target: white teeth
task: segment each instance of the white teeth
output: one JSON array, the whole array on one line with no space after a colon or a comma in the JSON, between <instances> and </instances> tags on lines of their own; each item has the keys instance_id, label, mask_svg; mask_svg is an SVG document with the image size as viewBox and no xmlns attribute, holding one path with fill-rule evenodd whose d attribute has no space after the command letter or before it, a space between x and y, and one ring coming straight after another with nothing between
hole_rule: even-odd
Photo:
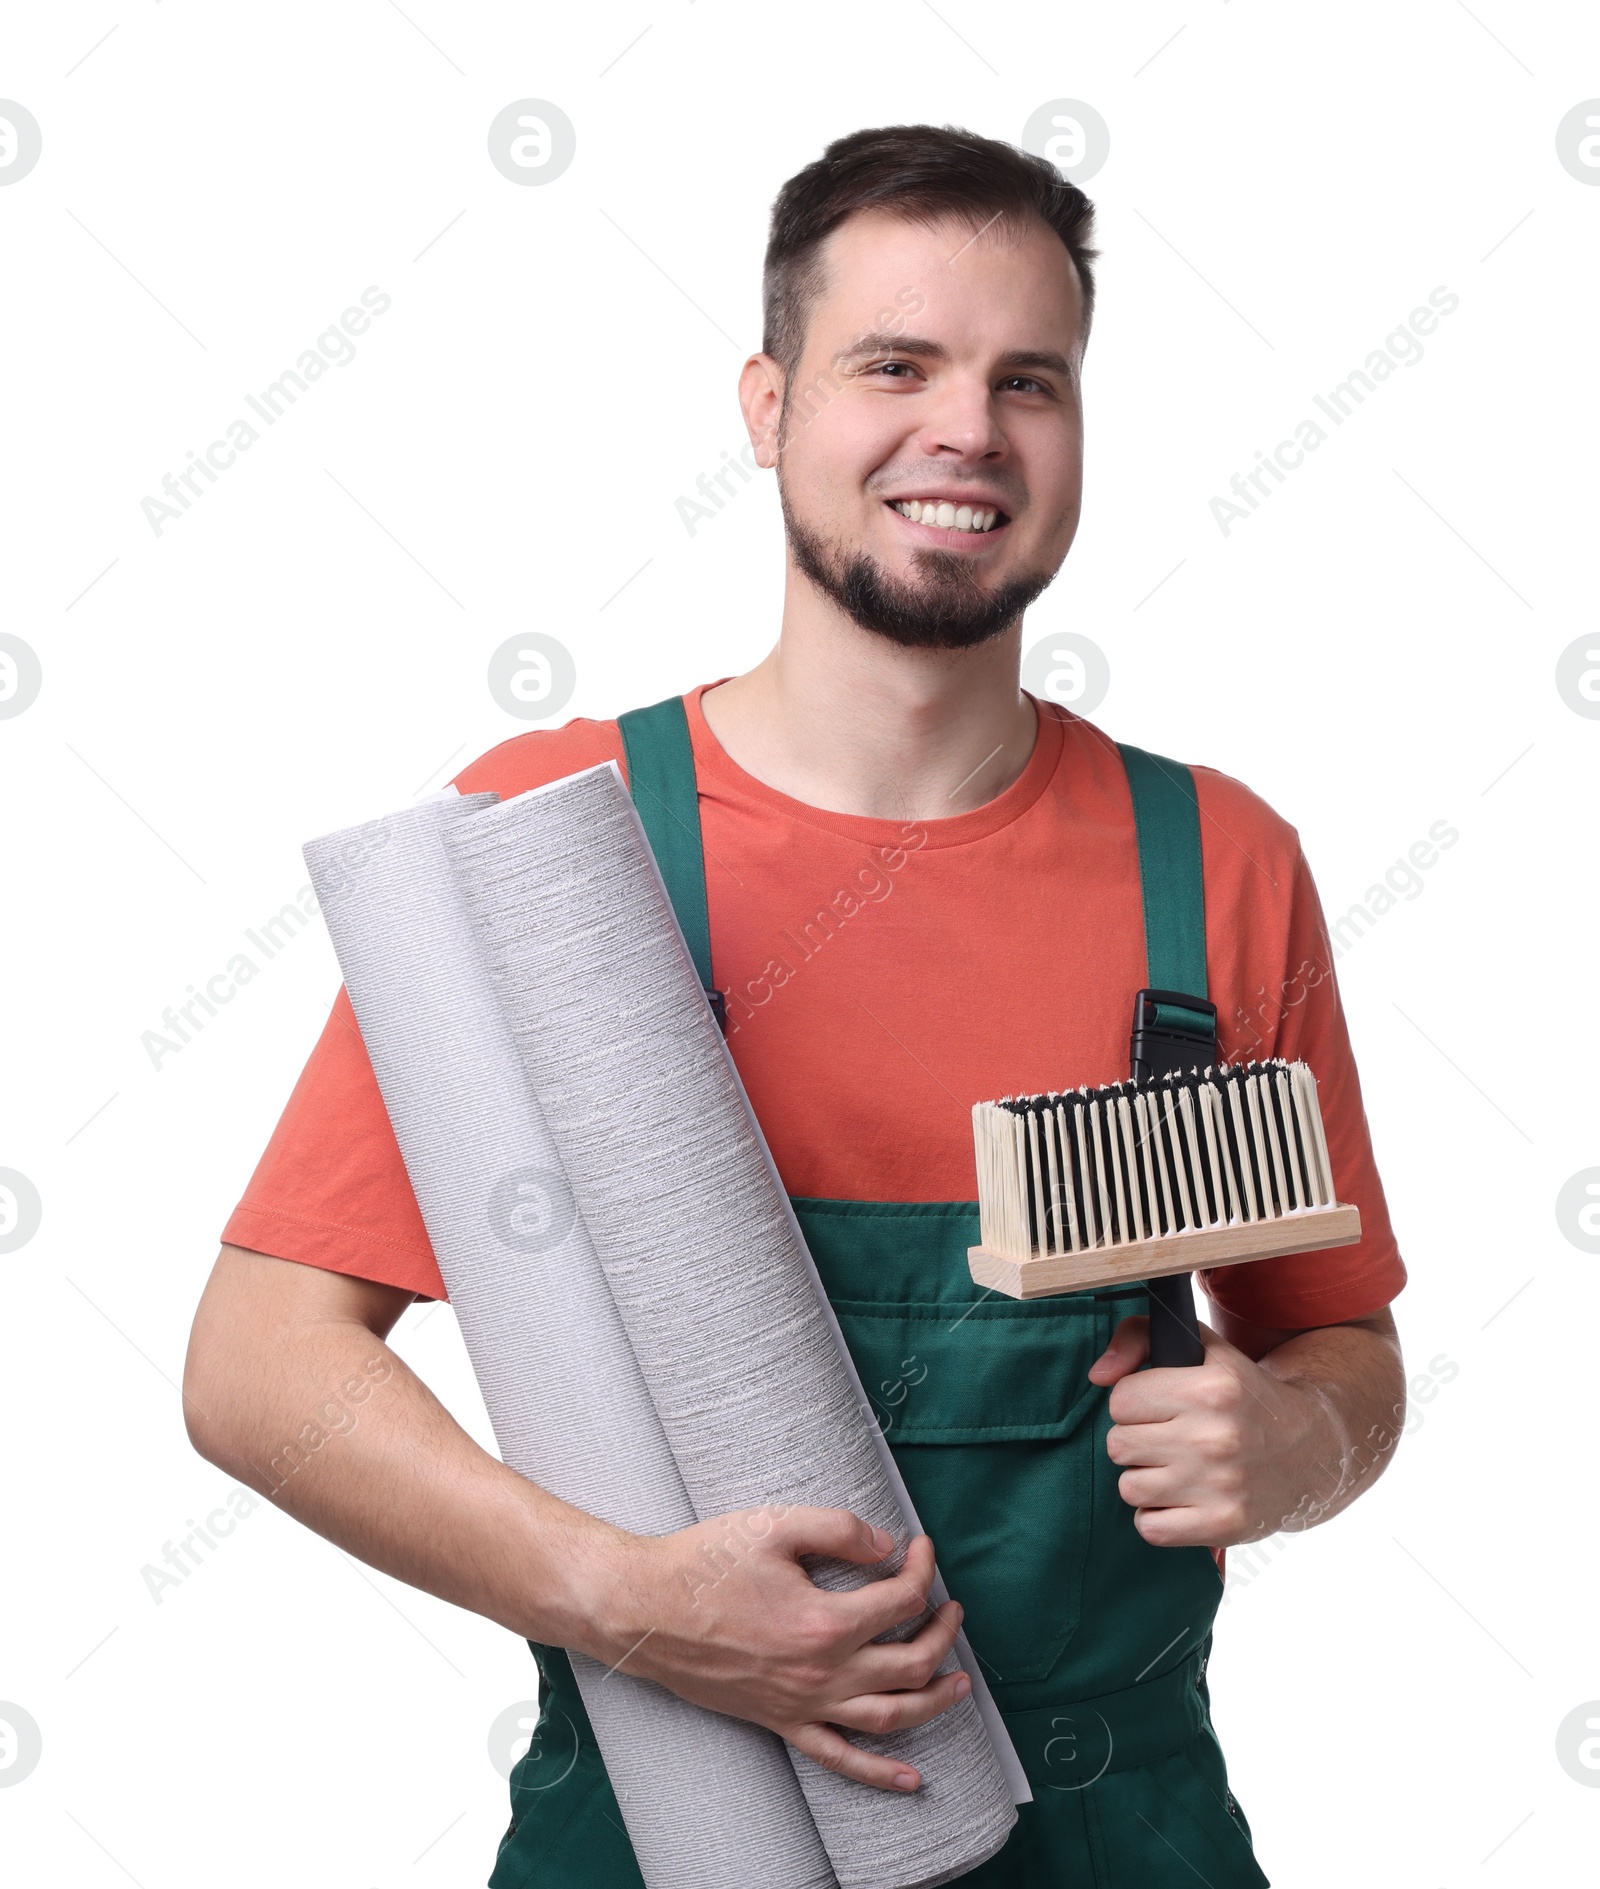
<instances>
[{"instance_id":1,"label":"white teeth","mask_svg":"<svg viewBox=\"0 0 1600 1889\"><path fill-rule=\"evenodd\" d=\"M949 529L983 532L992 528L998 516L997 509L975 508L964 504L958 507L951 501L923 501L913 500L895 502L894 508L912 521Z\"/></svg>"}]
</instances>

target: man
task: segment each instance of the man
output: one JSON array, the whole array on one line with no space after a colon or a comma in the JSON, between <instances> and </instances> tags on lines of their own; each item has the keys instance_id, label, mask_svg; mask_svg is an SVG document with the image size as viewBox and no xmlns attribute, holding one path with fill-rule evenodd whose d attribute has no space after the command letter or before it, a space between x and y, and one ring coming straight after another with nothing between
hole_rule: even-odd
<instances>
[{"instance_id":1,"label":"man","mask_svg":"<svg viewBox=\"0 0 1600 1889\"><path fill-rule=\"evenodd\" d=\"M1388 1306L1405 1282L1373 1161L1318 899L1293 830L1237 780L1195 767L1204 893L1204 963L1224 1057L1304 1056L1319 1079L1337 1195L1362 1210L1359 1245L1212 1271L1202 1365L1149 1370L1142 1290L1019 1304L980 1294L965 1271L975 1189L969 1110L975 1100L1124 1078L1133 995L1148 979L1139 849L1124 759L1097 728L1018 689L1022 613L1058 571L1077 530L1081 481L1080 373L1092 304L1091 205L1042 161L967 133L918 125L840 139L779 193L766 260L764 350L744 363L738 391L757 464L776 471L789 554L779 640L755 669L684 697L716 982L725 994L728 1042L926 1528L905 1563L910 1618L939 1564L954 1597L903 1644L875 1644L871 1600L812 1588L796 1558L819 1551L871 1562L888 1546L843 1511L792 1511L697 1603L699 1555L728 1532L716 1521L658 1540L628 1536L562 1504L483 1453L382 1341L410 1302L445 1293L344 993L237 1208L196 1320L184 1391L199 1450L370 1564L498 1621L536 1644L547 1689L580 1715L562 1648L575 1648L766 1727L873 1788L917 1789L917 1775L847 1736L926 1722L964 1694L965 1675L934 1677L962 1618L1035 1787L1005 1850L967 1879L979 1885L1265 1883L1210 1725L1204 1674L1224 1547L1332 1516L1380 1474L1405 1417L1400 1350ZM492 1885L638 1882L613 1805L515 1789ZM625 752L616 722L579 721L512 739L463 769L456 786L510 795ZM373 1381L360 1424L279 1482L261 1469L334 1385ZM1107 1751L1074 1772L1050 1732L1070 1704L1107 1727Z\"/></svg>"}]
</instances>

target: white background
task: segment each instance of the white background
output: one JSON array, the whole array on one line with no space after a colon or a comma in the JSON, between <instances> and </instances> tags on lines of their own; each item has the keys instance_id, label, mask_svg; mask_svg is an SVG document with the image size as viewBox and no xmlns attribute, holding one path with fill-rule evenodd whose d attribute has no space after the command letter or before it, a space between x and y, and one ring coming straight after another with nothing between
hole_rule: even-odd
<instances>
[{"instance_id":1,"label":"white background","mask_svg":"<svg viewBox=\"0 0 1600 1889\"><path fill-rule=\"evenodd\" d=\"M1600 196L1557 163L1556 124L1600 88L1600 19L1574 5L1155 3L1134 7L653 4L567 9L409 1L244 8L111 0L11 15L0 82L44 127L37 169L0 195L0 312L5 380L0 627L39 653L43 692L0 729L7 932L0 1160L40 1190L42 1230L0 1261L0 1390L5 1428L0 1691L42 1726L43 1761L0 1797L0 1854L17 1884L447 1886L483 1881L508 1812L487 1728L536 1686L526 1648L498 1628L364 1569L264 1503L159 1605L140 1573L229 1487L186 1443L176 1388L192 1311L219 1239L338 987L320 921L282 951L201 1034L155 1069L140 1037L301 888L303 839L400 805L520 728L486 690L490 653L529 628L560 637L578 664L571 714L604 716L754 663L775 635L782 568L777 495L765 474L690 537L674 503L744 441L734 380L759 338L759 267L773 194L834 135L872 124L945 121L1008 140L1049 99L1088 100L1112 130L1098 176L1101 300L1087 363L1088 489L1079 543L1027 629L1089 635L1109 657L1108 732L1242 777L1298 826L1331 917L1347 910L1440 819L1461 837L1338 963L1378 1156L1411 1281L1396 1307L1413 1377L1438 1379L1376 1491L1328 1527L1235 1556L1212 1667L1216 1719L1264 1866L1277 1885L1570 1883L1592 1868L1600 1797L1561 1769L1556 1727L1600 1690L1593 1603L1596 1267L1556 1224L1560 1185L1596 1163L1593 805L1600 728L1557 694L1557 655L1593 629L1596 246ZM1260 509L1224 537L1208 506L1442 284L1460 307ZM158 537L140 509L372 284L393 304L335 368ZM493 115L527 96L559 103L578 131L571 169L538 189L508 183L485 155ZM448 1309L413 1309L396 1344L477 1437L489 1433Z\"/></svg>"}]
</instances>

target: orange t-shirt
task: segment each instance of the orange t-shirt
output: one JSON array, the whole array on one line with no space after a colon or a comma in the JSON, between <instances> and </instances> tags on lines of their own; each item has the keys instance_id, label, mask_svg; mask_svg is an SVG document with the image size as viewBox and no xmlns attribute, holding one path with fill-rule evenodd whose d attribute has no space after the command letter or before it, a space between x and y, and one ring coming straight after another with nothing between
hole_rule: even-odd
<instances>
[{"instance_id":1,"label":"orange t-shirt","mask_svg":"<svg viewBox=\"0 0 1600 1889\"><path fill-rule=\"evenodd\" d=\"M975 1100L1125 1079L1133 997L1146 981L1141 893L1131 798L1118 751L1094 725L1042 701L1035 749L1017 781L988 804L953 817L908 823L820 811L764 785L735 764L713 736L699 706L704 684L685 697L698 779L714 977L727 996L728 1044L790 1195L886 1201L972 1200L976 1192L970 1111ZM1293 829L1237 780L1198 766L1209 982L1224 1057L1303 1056L1317 1076L1337 1197L1360 1207L1363 1238L1351 1247L1215 1269L1203 1278L1217 1303L1268 1328L1302 1328L1368 1315L1390 1302L1406 1283L1371 1149L1319 899ZM250 1182L221 1235L226 1243L444 1298L444 1287L346 993L342 991ZM513 737L462 769L454 786L509 797L624 753L617 723L582 720Z\"/></svg>"}]
</instances>

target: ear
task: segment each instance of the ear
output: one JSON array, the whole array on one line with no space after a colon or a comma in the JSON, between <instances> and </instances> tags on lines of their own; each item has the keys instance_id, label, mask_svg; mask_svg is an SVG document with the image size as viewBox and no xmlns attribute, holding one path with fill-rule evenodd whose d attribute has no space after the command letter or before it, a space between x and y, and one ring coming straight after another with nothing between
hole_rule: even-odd
<instances>
[{"instance_id":1,"label":"ear","mask_svg":"<svg viewBox=\"0 0 1600 1889\"><path fill-rule=\"evenodd\" d=\"M759 353L749 357L742 368L739 383L739 402L758 465L768 470L776 466L778 454L777 428L782 405L784 378L781 367L770 355Z\"/></svg>"}]
</instances>

